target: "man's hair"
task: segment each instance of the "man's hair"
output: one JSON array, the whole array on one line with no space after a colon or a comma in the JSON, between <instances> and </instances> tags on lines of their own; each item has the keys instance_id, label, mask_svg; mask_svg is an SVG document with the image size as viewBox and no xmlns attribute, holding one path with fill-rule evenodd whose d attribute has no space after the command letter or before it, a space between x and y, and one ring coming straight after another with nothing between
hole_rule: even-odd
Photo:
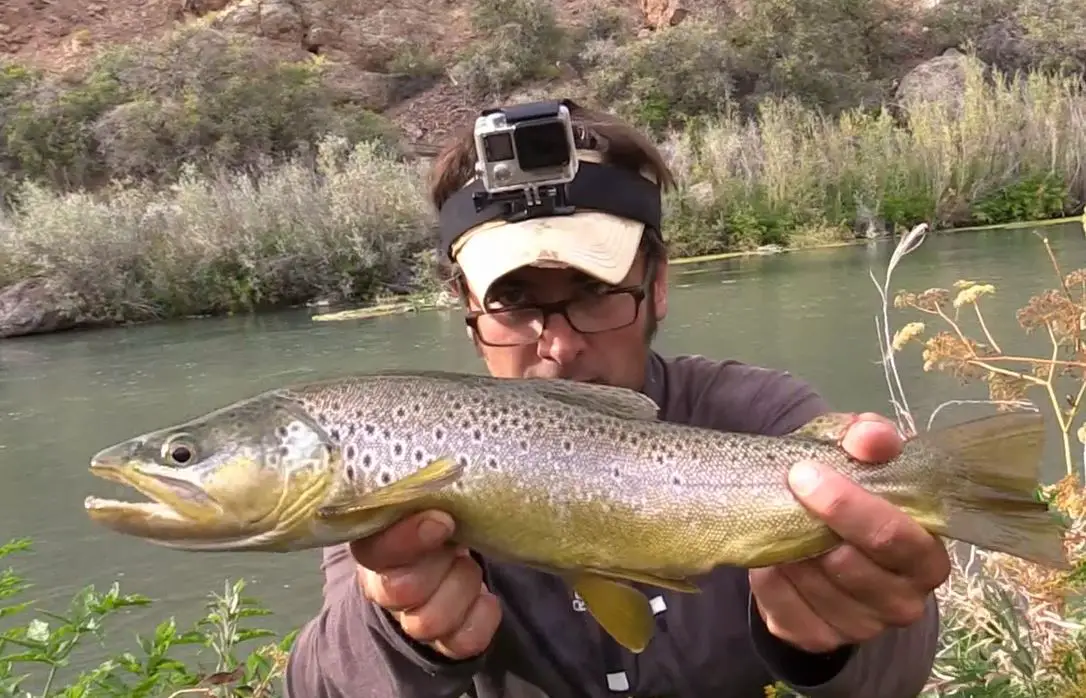
<instances>
[{"instance_id":1,"label":"man's hair","mask_svg":"<svg viewBox=\"0 0 1086 698\"><path fill-rule=\"evenodd\" d=\"M596 140L596 147L606 164L639 173L644 169L650 172L663 191L675 187L675 180L663 156L652 141L637 128L607 113L587 108L572 102L567 102L574 129L581 127ZM473 118L471 123L455 134L436 156L430 168L429 193L432 205L438 210L453 195L475 177L476 156ZM641 242L641 249L650 264L667 256L660 231L646 229ZM451 283L462 300L467 301L467 289L457 265L451 264L441 253L438 271L444 282Z\"/></svg>"}]
</instances>

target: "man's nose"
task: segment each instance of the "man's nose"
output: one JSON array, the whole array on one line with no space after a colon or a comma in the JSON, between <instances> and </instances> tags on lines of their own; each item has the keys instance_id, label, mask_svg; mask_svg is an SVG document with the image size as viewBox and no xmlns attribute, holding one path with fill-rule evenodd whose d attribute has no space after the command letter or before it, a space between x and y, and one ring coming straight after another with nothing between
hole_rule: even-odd
<instances>
[{"instance_id":1,"label":"man's nose","mask_svg":"<svg viewBox=\"0 0 1086 698\"><path fill-rule=\"evenodd\" d=\"M584 337L572 327L561 313L554 313L547 319L545 327L538 342L537 349L539 357L553 361L561 365L571 364L583 351L585 347Z\"/></svg>"}]
</instances>

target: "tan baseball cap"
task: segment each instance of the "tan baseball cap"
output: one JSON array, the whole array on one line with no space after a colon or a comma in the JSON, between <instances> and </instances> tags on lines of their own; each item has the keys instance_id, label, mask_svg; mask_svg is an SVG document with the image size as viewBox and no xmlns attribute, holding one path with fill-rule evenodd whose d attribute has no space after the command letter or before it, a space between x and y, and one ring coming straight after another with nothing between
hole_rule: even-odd
<instances>
[{"instance_id":1,"label":"tan baseball cap","mask_svg":"<svg viewBox=\"0 0 1086 698\"><path fill-rule=\"evenodd\" d=\"M453 258L457 261L470 288L478 298L483 299L494 282L506 274L526 266L573 268L609 284L617 284L627 275L636 255L645 227L644 223L600 211L578 210L574 214L530 219L516 222L489 221L465 232L452 247ZM585 161L600 161L599 153L592 151L578 151L578 157ZM642 171L642 175L651 181L656 181L649 171Z\"/></svg>"}]
</instances>

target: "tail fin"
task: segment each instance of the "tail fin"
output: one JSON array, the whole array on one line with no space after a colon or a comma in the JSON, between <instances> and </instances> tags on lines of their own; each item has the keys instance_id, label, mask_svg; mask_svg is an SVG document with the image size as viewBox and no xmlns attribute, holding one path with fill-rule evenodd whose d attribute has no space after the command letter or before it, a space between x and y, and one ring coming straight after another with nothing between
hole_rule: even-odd
<instances>
[{"instance_id":1,"label":"tail fin","mask_svg":"<svg viewBox=\"0 0 1086 698\"><path fill-rule=\"evenodd\" d=\"M1034 496L1038 485L1045 438L1044 417L1035 413L1014 412L996 414L924 434L922 439L931 443L948 457L957 471L946 497L946 536L987 549L1001 552L1057 569L1071 569L1063 547L1064 526L1055 513Z\"/></svg>"}]
</instances>

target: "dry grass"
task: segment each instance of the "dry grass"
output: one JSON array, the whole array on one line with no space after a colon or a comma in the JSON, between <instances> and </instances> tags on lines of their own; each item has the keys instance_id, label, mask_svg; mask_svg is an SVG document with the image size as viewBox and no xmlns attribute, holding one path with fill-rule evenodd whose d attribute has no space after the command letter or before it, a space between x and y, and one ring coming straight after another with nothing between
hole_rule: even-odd
<instances>
[{"instance_id":1,"label":"dry grass","mask_svg":"<svg viewBox=\"0 0 1086 698\"><path fill-rule=\"evenodd\" d=\"M900 242L883 282L876 282L883 300L883 313L877 320L889 388L902 430L915 434L917 427L897 375L896 356L914 341L923 344L924 370L943 372L956 379L985 381L996 409L1049 409L1061 428L1066 476L1054 485L1042 488L1039 494L1070 523L1064 547L1074 568L1071 572L1056 571L1006 555L969 547L965 559L957 559L949 581L937 591L944 623L936 665L924 696L1084 698L1086 691L1086 492L1081 483L1086 467L1086 426L1080 413L1086 394L1086 268L1064 274L1045 239L1054 270L1053 287L1032 297L1016 315L1024 332L1041 336L1047 346L1035 355L1012 356L1004 353L984 318L980 299L996 291L993 285L959 281L956 294L944 289L897 293L893 305L919 313L947 328L923 341L924 324L913 320L891 334L889 319L891 277L898 262L923 242L925 228L920 225ZM1058 398L1053 385L1059 377L1072 386L1068 398ZM1041 398L1036 405L1027 398L1034 393ZM940 411L938 407L929 418L929 426Z\"/></svg>"},{"instance_id":2,"label":"dry grass","mask_svg":"<svg viewBox=\"0 0 1086 698\"><path fill-rule=\"evenodd\" d=\"M428 249L433 215L425 199L420 166L390 160L364 143L348 155L342 141L327 140L315 170L306 160L265 167L254 179L226 173L209 179L190 175L168 190L117 185L103 193L60 195L33 185L17 190L18 209L0 213L0 285L36 275L51 279L88 320L137 320L236 311L301 303L323 298L365 303L384 290L420 287L418 256ZM668 200L666 229L675 255L697 255L775 244L802 246L853 237L856 221L884 219L890 227L1046 218L1063 214L1086 199L1086 98L1081 84L1069 78L1033 74L1011 82L985 83L978 65L969 74L961 120L937 104L917 109L905 129L886 111L875 114L849 112L834 121L791 100L765 102L759 120L749 123L730 113L694 122L663 143L682 185Z\"/></svg>"},{"instance_id":3,"label":"dry grass","mask_svg":"<svg viewBox=\"0 0 1086 698\"><path fill-rule=\"evenodd\" d=\"M685 252L702 254L723 243L735 247L787 242L797 228L836 230L844 235L858 218L870 217L907 229L924 220L934 227L1058 216L1086 199L1086 93L1080 79L1034 73L1012 80L985 81L981 64L970 60L960 119L951 108L934 103L912 110L907 128L902 128L888 110L877 113L848 112L833 121L790 100L765 102L758 123L744 123L736 116L718 119L676 135L669 144L681 175L682 191L672 201L671 211Z\"/></svg>"},{"instance_id":4,"label":"dry grass","mask_svg":"<svg viewBox=\"0 0 1086 698\"><path fill-rule=\"evenodd\" d=\"M257 181L238 174L211 179L187 176L166 191L119 187L103 195L74 194L61 197L34 185L22 190L19 210L0 219L0 283L39 274L55 280L78 298L86 314L98 318L138 319L234 311L301 303L318 298L367 298L392 284L411 284L415 256L431 247L427 211L423 206L422 179L418 166L385 159L366 143L348 151L340 140L323 143L315 169L298 162L269 169Z\"/></svg>"}]
</instances>

